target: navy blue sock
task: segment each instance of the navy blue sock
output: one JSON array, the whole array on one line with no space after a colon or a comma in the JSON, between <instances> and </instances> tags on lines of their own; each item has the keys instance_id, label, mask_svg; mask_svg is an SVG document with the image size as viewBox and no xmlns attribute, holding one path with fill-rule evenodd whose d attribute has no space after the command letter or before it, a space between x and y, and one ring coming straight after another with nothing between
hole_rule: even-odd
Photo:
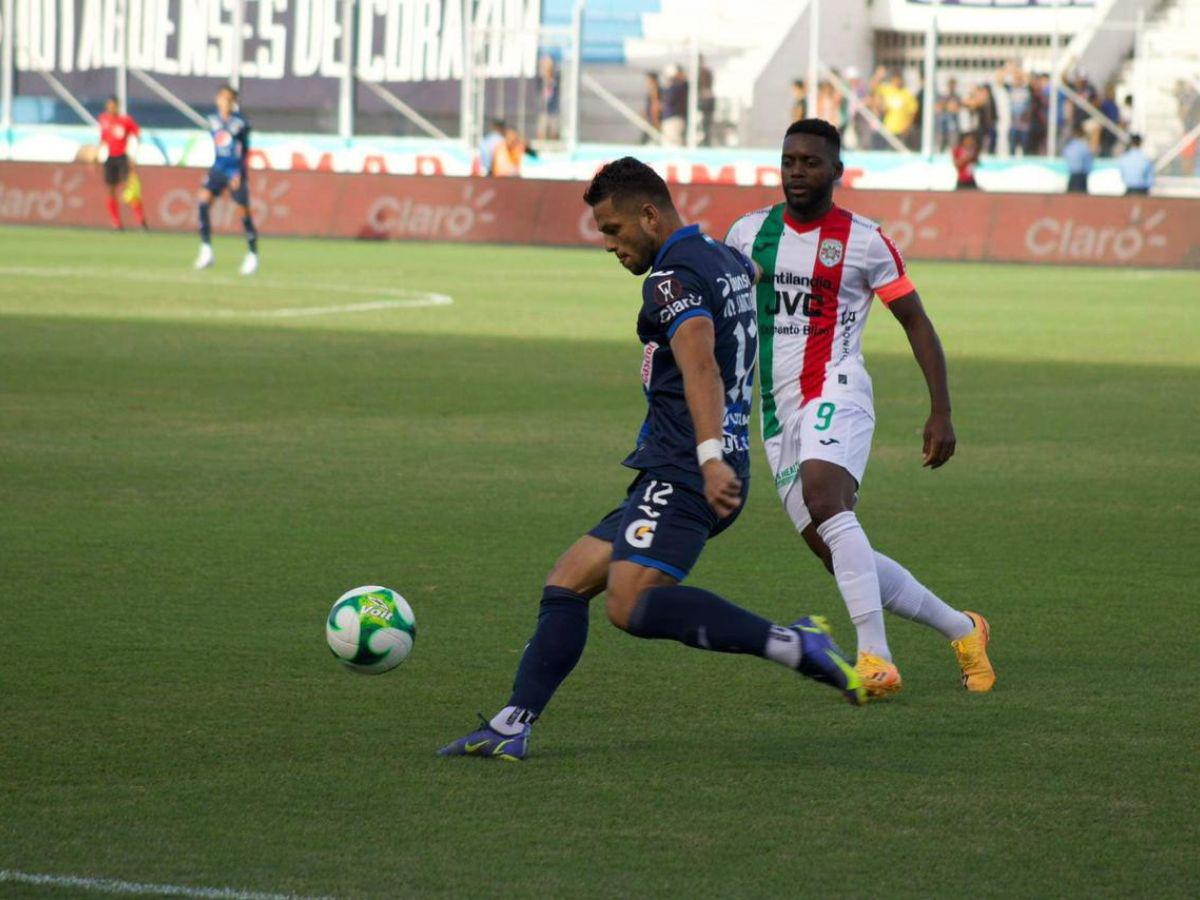
<instances>
[{"instance_id":1,"label":"navy blue sock","mask_svg":"<svg viewBox=\"0 0 1200 900\"><path fill-rule=\"evenodd\" d=\"M560 587L548 586L543 591L536 630L525 649L517 671L509 706L529 711L535 719L543 710L561 683L572 671L583 653L588 634L588 600L581 595Z\"/></svg>"},{"instance_id":2,"label":"navy blue sock","mask_svg":"<svg viewBox=\"0 0 1200 900\"><path fill-rule=\"evenodd\" d=\"M671 639L691 647L726 653L752 654L765 657L768 639L772 633L773 623L739 607L712 593L696 587L674 585L650 588L641 595L630 617L627 631L634 636L651 639Z\"/></svg>"},{"instance_id":3,"label":"navy blue sock","mask_svg":"<svg viewBox=\"0 0 1200 900\"><path fill-rule=\"evenodd\" d=\"M209 245L211 239L211 229L209 203L204 202L199 203L199 231L202 242Z\"/></svg>"},{"instance_id":4,"label":"navy blue sock","mask_svg":"<svg viewBox=\"0 0 1200 900\"><path fill-rule=\"evenodd\" d=\"M248 246L251 253L257 253L257 242L258 234L251 217L247 214L242 220L242 222Z\"/></svg>"}]
</instances>

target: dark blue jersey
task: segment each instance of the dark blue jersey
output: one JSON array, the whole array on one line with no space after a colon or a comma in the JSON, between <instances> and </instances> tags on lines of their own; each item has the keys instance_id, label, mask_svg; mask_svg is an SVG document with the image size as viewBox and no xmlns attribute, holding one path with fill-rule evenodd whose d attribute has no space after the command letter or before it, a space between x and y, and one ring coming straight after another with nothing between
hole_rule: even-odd
<instances>
[{"instance_id":1,"label":"dark blue jersey","mask_svg":"<svg viewBox=\"0 0 1200 900\"><path fill-rule=\"evenodd\" d=\"M724 426L725 459L744 481L749 475L749 424L755 360L758 346L752 263L741 254L701 233L698 226L688 226L674 233L662 247L643 286L643 302L637 325L639 337L645 346L641 376L649 407L636 449L624 460L625 465L703 490L703 482L696 456L697 441L685 397L683 376L669 347L677 327L692 317L704 316L713 320L715 332L715 355L727 393Z\"/></svg>"},{"instance_id":2,"label":"dark blue jersey","mask_svg":"<svg viewBox=\"0 0 1200 900\"><path fill-rule=\"evenodd\" d=\"M228 119L222 119L219 114L208 115L208 125L214 144L214 163L212 169L218 171L228 177L245 172L249 144L250 126L247 120L238 113L232 113Z\"/></svg>"}]
</instances>

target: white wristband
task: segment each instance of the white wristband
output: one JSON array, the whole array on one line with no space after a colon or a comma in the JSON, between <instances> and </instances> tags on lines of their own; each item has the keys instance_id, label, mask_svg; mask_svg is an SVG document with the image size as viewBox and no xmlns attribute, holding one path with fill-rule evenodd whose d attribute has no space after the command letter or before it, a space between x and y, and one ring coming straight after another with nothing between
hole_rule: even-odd
<instances>
[{"instance_id":1,"label":"white wristband","mask_svg":"<svg viewBox=\"0 0 1200 900\"><path fill-rule=\"evenodd\" d=\"M701 467L707 462L711 460L719 460L723 459L724 442L720 439L709 439L698 444L696 448L698 462Z\"/></svg>"}]
</instances>

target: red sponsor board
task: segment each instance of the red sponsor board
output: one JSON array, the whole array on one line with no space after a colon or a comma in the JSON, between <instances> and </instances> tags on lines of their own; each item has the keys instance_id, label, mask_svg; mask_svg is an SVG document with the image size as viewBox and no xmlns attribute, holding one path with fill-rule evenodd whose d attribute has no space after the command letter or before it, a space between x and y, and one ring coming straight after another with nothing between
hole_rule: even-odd
<instances>
[{"instance_id":1,"label":"red sponsor board","mask_svg":"<svg viewBox=\"0 0 1200 900\"><path fill-rule=\"evenodd\" d=\"M1009 261L1072 264L1200 268L1200 200L965 193L858 191L841 189L837 202L884 225L902 251L914 259ZM578 182L342 174L316 171L253 172L250 176L253 211L262 234L380 239L594 246L600 242ZM0 163L0 223L108 227L99 170L83 165ZM740 214L779 201L779 188L719 185L675 186L673 192L683 217L720 237ZM158 230L189 231L196 227L196 193L204 174L197 169L143 167L140 171L150 226ZM232 205L223 199L213 209L213 223L217 231L239 233L241 224Z\"/></svg>"}]
</instances>

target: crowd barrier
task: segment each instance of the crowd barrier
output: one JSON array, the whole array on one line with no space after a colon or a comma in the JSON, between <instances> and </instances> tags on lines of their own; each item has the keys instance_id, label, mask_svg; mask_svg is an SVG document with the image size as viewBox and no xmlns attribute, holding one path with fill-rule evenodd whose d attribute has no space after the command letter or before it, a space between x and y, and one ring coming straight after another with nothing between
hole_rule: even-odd
<instances>
[{"instance_id":1,"label":"crowd barrier","mask_svg":"<svg viewBox=\"0 0 1200 900\"><path fill-rule=\"evenodd\" d=\"M904 253L915 259L1200 268L1200 200L1062 195L841 190L837 202L883 224ZM600 243L579 182L343 174L295 171L253 171L250 176L253 211L262 234L346 238L589 246ZM81 164L0 163L0 223L109 227L99 169ZM155 230L190 231L196 226L195 194L204 174L198 168L142 167L140 171L149 225ZM682 216L719 237L741 213L780 201L780 188L709 185L672 188ZM240 222L231 204L224 199L213 208L213 223L218 232L240 233Z\"/></svg>"}]
</instances>

